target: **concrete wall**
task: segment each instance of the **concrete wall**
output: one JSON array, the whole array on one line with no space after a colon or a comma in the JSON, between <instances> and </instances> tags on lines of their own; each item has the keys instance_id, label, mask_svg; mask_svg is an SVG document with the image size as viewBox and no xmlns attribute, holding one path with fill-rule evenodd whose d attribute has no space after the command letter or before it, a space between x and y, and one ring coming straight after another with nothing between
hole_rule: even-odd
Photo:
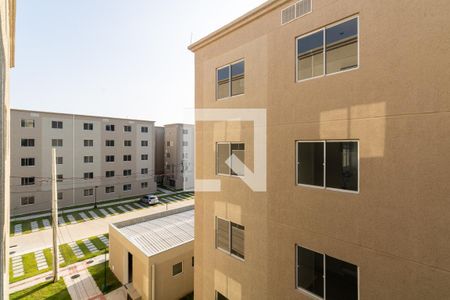
<instances>
[{"instance_id":1,"label":"concrete wall","mask_svg":"<svg viewBox=\"0 0 450 300\"><path fill-rule=\"evenodd\" d=\"M155 299L177 300L189 293L193 291L193 280L194 272L192 264L193 251L194 245L190 242L148 258L136 247L117 231L116 227L110 226L109 232L110 244L110 267L121 283L125 284L129 283L127 271L128 269L128 253L133 254L133 286L139 293L143 300L152 299L152 265L155 265ZM183 261L183 272L175 276L172 276L172 265Z\"/></svg>"},{"instance_id":2,"label":"concrete wall","mask_svg":"<svg viewBox=\"0 0 450 300\"><path fill-rule=\"evenodd\" d=\"M156 191L156 184L154 178L154 122L148 121L132 120L53 113L12 110L12 125L11 140L13 152L12 159L13 170L11 184L11 213L14 215L50 209L51 189L51 184L49 180L51 176L51 157L52 139L63 139L63 147L57 147L57 157L63 157L63 164L57 164L57 174L63 174L64 181L58 183L58 190L63 193L63 199L59 201L59 207L66 207L94 202L94 195L84 197L84 190L97 187L97 202L140 195ZM28 167L21 166L21 158L35 157L36 166ZM21 186L21 177L31 177L36 176L36 184L29 186ZM25 206L21 205L21 197L35 195L35 204ZM35 147L21 147L21 138L35 138ZM21 120L35 120L35 128L21 128ZM63 121L63 129L53 129L51 125L52 121ZM85 172L94 172L94 179L88 180L83 179ZM105 130L105 124L115 124L115 132L110 132ZM83 123L93 123L93 130L83 130ZM123 184L132 183L132 191L123 191ZM84 140L93 140L93 147L84 147ZM93 163L84 163L84 156L93 156ZM115 177L105 178L106 171L115 171ZM114 154L115 162L106 162L105 157ZM116 190L112 193L106 193L105 188L113 185ZM106 140L114 140L114 147L106 147ZM132 155L132 161L123 161L123 155ZM124 169L131 169L131 176L123 176ZM124 125L132 126L132 132L124 132ZM131 140L131 147L124 147L124 140ZM148 133L141 132L141 125L149 128ZM141 140L148 140L148 147L141 146ZM148 154L148 160L141 160L141 154ZM143 168L148 168L148 174L140 174ZM146 188L141 187L141 182L149 182Z\"/></svg>"},{"instance_id":3,"label":"concrete wall","mask_svg":"<svg viewBox=\"0 0 450 300\"><path fill-rule=\"evenodd\" d=\"M280 26L280 10L294 1L273 1L261 11L221 32L195 49L196 89L196 108L267 108L268 192L255 194L238 178L215 175L215 143L222 141L243 141L246 145L246 163L252 161L253 145L251 124L232 122L204 122L196 124L196 156L203 159L196 164L197 179L221 179L222 193L196 192L195 299L213 299L215 289L231 299L307 299L311 297L295 288L295 248L297 244L357 265L359 269L359 299L444 299L450 296L450 260L448 255L450 240L441 238L450 235L449 193L450 159L448 134L450 126L448 51L450 30L447 12L450 8L450 2L440 1L431 3L398 1L340 1L314 0L313 12L284 26ZM295 38L355 14L359 15L360 67L354 70L297 83L295 79ZM295 182L295 140L358 139L360 147L360 193L350 193L297 186ZM214 216L225 217L245 226L245 262L214 249ZM241 58L245 59L245 94L221 101L215 101L215 69Z\"/></svg>"},{"instance_id":4,"label":"concrete wall","mask_svg":"<svg viewBox=\"0 0 450 300\"><path fill-rule=\"evenodd\" d=\"M10 176L10 147L9 143L10 129L9 124L10 120L9 101L9 70L14 64L14 39L15 17L15 1L7 0L0 0L0 104L1 108L0 113L0 204L0 229L2 233L0 239L0 299L8 299L9 273L9 242L10 200L9 186Z\"/></svg>"},{"instance_id":5,"label":"concrete wall","mask_svg":"<svg viewBox=\"0 0 450 300\"><path fill-rule=\"evenodd\" d=\"M164 127L155 127L155 176L162 176L164 173L164 142L165 144L164 135Z\"/></svg>"}]
</instances>

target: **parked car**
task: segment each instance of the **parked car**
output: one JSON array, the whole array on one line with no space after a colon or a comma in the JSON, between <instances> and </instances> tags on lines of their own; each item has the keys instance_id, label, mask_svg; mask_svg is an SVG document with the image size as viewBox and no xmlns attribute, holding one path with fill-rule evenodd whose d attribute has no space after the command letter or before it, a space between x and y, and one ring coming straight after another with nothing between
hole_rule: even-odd
<instances>
[{"instance_id":1,"label":"parked car","mask_svg":"<svg viewBox=\"0 0 450 300\"><path fill-rule=\"evenodd\" d=\"M145 204L149 205L153 205L159 203L159 200L157 196L155 195L147 194L149 195L143 195L145 196L141 197L140 201L144 203Z\"/></svg>"}]
</instances>

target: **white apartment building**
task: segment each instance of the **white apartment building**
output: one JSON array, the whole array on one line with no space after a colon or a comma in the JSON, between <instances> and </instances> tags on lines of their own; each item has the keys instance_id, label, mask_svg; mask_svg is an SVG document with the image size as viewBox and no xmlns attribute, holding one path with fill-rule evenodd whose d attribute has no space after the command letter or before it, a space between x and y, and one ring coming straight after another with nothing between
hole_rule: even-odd
<instances>
[{"instance_id":1,"label":"white apartment building","mask_svg":"<svg viewBox=\"0 0 450 300\"><path fill-rule=\"evenodd\" d=\"M154 122L150 121L44 112L11 109L11 214L16 215L33 212L49 210L51 206L51 149L55 146L57 154L58 193L59 207L67 207L142 195L156 191L156 184L154 178L154 146Z\"/></svg>"},{"instance_id":2,"label":"white apartment building","mask_svg":"<svg viewBox=\"0 0 450 300\"><path fill-rule=\"evenodd\" d=\"M165 147L164 164L165 168L164 185L179 190L194 190L194 132L195 128L194 125L188 124L180 124L169 124L164 126L164 135Z\"/></svg>"}]
</instances>

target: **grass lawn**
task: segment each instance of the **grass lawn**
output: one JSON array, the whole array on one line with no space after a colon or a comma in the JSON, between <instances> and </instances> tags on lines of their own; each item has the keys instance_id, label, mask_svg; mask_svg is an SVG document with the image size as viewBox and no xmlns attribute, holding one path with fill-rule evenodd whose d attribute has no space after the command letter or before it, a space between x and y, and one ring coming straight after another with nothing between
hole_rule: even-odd
<instances>
[{"instance_id":1,"label":"grass lawn","mask_svg":"<svg viewBox=\"0 0 450 300\"><path fill-rule=\"evenodd\" d=\"M19 291L10 295L10 299L32 300L41 299L60 300L71 299L64 282L62 278L56 283L50 282L45 282L21 291Z\"/></svg>"},{"instance_id":2,"label":"grass lawn","mask_svg":"<svg viewBox=\"0 0 450 300\"><path fill-rule=\"evenodd\" d=\"M10 283L12 283L46 272L50 270L51 269L50 265L49 260L44 250L44 254L46 257L47 263L49 264L49 268L44 269L42 270L38 270L37 268L37 264L35 258L34 252L25 254L22 257L24 269L24 275L19 277L13 277L12 266L12 259L10 259L10 268L9 273Z\"/></svg>"},{"instance_id":3,"label":"grass lawn","mask_svg":"<svg viewBox=\"0 0 450 300\"><path fill-rule=\"evenodd\" d=\"M105 294L118 288L122 286L122 285L110 269L108 265L108 262L106 262L106 286L104 290L104 281L105 263L103 263L93 266L89 267L88 270L90 272L98 286L101 291Z\"/></svg>"}]
</instances>

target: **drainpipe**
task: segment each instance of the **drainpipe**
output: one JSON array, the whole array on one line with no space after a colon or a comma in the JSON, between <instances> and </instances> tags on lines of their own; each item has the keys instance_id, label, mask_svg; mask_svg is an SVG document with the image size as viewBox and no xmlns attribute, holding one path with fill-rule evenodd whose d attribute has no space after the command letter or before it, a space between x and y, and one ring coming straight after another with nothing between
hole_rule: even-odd
<instances>
[{"instance_id":1,"label":"drainpipe","mask_svg":"<svg viewBox=\"0 0 450 300\"><path fill-rule=\"evenodd\" d=\"M155 264L152 264L151 269L152 279L151 283L152 287L152 298L150 299L155 300Z\"/></svg>"}]
</instances>

